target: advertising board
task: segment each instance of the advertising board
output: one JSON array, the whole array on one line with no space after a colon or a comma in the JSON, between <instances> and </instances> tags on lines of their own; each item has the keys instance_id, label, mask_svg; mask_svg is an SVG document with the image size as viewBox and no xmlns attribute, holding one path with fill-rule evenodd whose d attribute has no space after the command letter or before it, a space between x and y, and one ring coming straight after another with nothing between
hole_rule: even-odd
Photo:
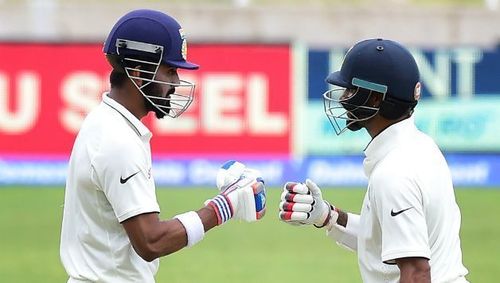
<instances>
[{"instance_id":1,"label":"advertising board","mask_svg":"<svg viewBox=\"0 0 500 283\"><path fill-rule=\"evenodd\" d=\"M177 119L157 120L147 116L143 121L153 133L152 146L154 154L168 156L173 155L250 154L271 154L289 155L291 151L291 75L291 56L289 45L215 44L200 44L189 47L189 59L202 67L197 71L180 71L180 78L197 83L195 100L187 112ZM110 69L102 53L100 44L0 44L0 139L0 156L68 156L77 132L87 113L100 102L102 94L108 87Z\"/></svg>"}]
</instances>

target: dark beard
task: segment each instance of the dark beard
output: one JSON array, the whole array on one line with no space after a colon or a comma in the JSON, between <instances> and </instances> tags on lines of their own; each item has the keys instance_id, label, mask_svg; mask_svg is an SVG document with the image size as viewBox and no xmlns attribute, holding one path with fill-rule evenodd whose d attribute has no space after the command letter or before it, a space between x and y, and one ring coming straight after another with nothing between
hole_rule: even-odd
<instances>
[{"instance_id":1,"label":"dark beard","mask_svg":"<svg viewBox=\"0 0 500 283\"><path fill-rule=\"evenodd\" d=\"M155 83L152 83L143 88L143 92L149 96L162 97L161 93L162 91L161 86ZM167 115L158 109L158 107L154 106L149 100L144 97L144 101L146 109L149 113L150 111L154 112L157 119L162 119ZM168 114L170 111L170 100L163 100L152 98L149 99L158 105L168 107L163 110ZM169 95L175 92L175 88L171 87L168 92L168 96Z\"/></svg>"},{"instance_id":2,"label":"dark beard","mask_svg":"<svg viewBox=\"0 0 500 283\"><path fill-rule=\"evenodd\" d=\"M162 112L156 107L147 99L144 96L144 101L146 108L146 109L149 113L151 111L155 113L156 118L161 119L165 117L165 114Z\"/></svg>"},{"instance_id":3,"label":"dark beard","mask_svg":"<svg viewBox=\"0 0 500 283\"><path fill-rule=\"evenodd\" d=\"M352 122L352 120L347 120L347 128L352 131L357 131L359 130L363 127L358 120L358 122Z\"/></svg>"}]
</instances>

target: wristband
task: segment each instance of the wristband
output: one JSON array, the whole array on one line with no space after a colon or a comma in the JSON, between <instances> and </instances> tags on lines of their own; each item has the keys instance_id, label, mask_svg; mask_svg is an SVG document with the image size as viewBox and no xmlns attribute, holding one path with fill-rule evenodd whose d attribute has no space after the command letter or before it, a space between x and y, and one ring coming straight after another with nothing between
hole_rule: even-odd
<instances>
[{"instance_id":1,"label":"wristband","mask_svg":"<svg viewBox=\"0 0 500 283\"><path fill-rule=\"evenodd\" d=\"M174 218L178 219L184 227L186 231L187 237L187 247L191 247L203 239L205 233L203 224L200 217L195 211L190 211L185 213L174 216Z\"/></svg>"}]
</instances>

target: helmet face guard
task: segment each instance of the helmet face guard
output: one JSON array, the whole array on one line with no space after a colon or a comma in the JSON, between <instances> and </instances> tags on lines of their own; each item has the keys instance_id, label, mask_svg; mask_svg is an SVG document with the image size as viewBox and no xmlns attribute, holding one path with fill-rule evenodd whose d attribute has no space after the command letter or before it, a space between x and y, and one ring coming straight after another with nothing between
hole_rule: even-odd
<instances>
[{"instance_id":1,"label":"helmet face guard","mask_svg":"<svg viewBox=\"0 0 500 283\"><path fill-rule=\"evenodd\" d=\"M123 68L126 74L147 101L158 110L161 114L174 118L180 116L189 107L193 100L194 96L195 84L180 79L180 83L174 83L157 80L156 76L162 62L164 51L164 46L122 39L116 39L116 54L121 57L123 64ZM169 86L173 91L169 90L165 96L158 94L146 93L147 86L154 83ZM126 54L136 54L142 58L149 58L147 59L138 59ZM136 80L144 81L141 85L137 84ZM137 72L141 75L137 76L133 75L132 72Z\"/></svg>"},{"instance_id":2,"label":"helmet face guard","mask_svg":"<svg viewBox=\"0 0 500 283\"><path fill-rule=\"evenodd\" d=\"M323 93L324 110L336 134L340 135L348 129L356 131L362 128L359 122L368 120L375 116L380 110L379 106L371 106L367 105L371 97L376 93L380 93L383 95L382 99L384 99L388 88L385 86L373 83L356 78L353 78L351 84L356 88L334 88Z\"/></svg>"}]
</instances>

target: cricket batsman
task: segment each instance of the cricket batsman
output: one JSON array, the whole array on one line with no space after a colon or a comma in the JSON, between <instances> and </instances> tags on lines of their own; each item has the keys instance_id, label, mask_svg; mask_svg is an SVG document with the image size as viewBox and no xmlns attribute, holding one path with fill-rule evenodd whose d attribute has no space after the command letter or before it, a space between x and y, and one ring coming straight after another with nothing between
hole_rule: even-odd
<instances>
[{"instance_id":1,"label":"cricket batsman","mask_svg":"<svg viewBox=\"0 0 500 283\"><path fill-rule=\"evenodd\" d=\"M465 283L468 270L463 266L459 235L461 216L455 197L450 171L441 151L431 138L416 128L413 116L414 110L420 98L421 90L418 67L413 57L407 49L397 42L383 39L368 39L355 44L347 53L340 70L329 75L325 81L335 87L324 94L325 112L338 135L347 130L356 131L364 128L372 138L364 151L364 171L368 179L368 186L361 209L360 215L346 212L323 199L320 188L309 178L303 183L286 182L281 198L279 218L286 223L297 225L313 225L318 228L326 228L328 236L342 246L357 252L359 267L363 282L376 283Z\"/></svg>"},{"instance_id":2,"label":"cricket batsman","mask_svg":"<svg viewBox=\"0 0 500 283\"><path fill-rule=\"evenodd\" d=\"M111 30L104 44L104 53L112 68L110 76L111 90L103 94L101 104L88 114L77 136L71 154L66 185L60 247L61 261L69 277L68 283L96 282L103 283L125 283L129 282L154 283L160 257L174 253L185 247L192 247L202 240L207 231L232 219L239 219L251 222L263 217L265 210L265 189L263 181L258 172L236 161L231 161L223 165L216 179L220 192L199 209L179 214L171 219L163 220L159 218L160 209L156 198L150 144L151 132L140 120L150 112L154 112L157 118L169 117L176 118L186 110L193 100L195 84L179 79L178 69L196 70L199 66L187 60L187 44L185 32L175 19L164 13L152 10L134 10L121 17Z\"/></svg>"}]
</instances>

